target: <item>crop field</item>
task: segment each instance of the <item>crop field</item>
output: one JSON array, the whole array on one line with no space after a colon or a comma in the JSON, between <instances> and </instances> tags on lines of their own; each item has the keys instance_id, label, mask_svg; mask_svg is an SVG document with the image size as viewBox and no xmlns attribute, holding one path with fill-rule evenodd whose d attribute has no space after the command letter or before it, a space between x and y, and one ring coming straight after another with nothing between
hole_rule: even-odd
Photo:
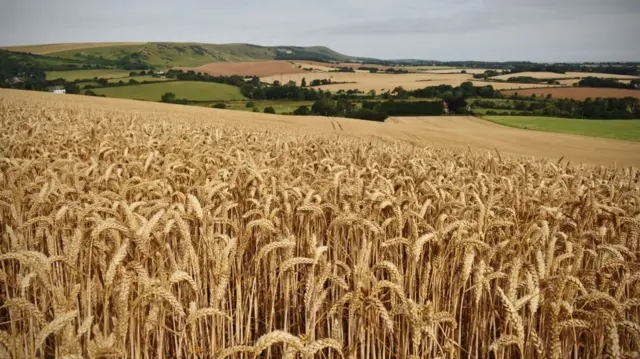
<instances>
[{"instance_id":1,"label":"crop field","mask_svg":"<svg viewBox=\"0 0 640 359\"><path fill-rule=\"evenodd\" d=\"M407 90L413 90L431 86L445 85L458 86L464 82L471 81L477 86L483 86L490 85L497 89L513 89L543 87L548 87L551 85L541 84L526 84L480 81L473 80L471 74L450 73L437 74L425 73L391 74L353 73L332 73L316 72L312 73L306 72L307 73L288 74L265 77L261 78L261 80L268 83L272 83L277 80L284 84L294 80L298 86L304 77L309 85L313 79L329 79L333 82L338 82L340 83L313 87L334 92L341 90L346 90L357 89L366 92L373 90L380 92L388 90L392 90L396 87L400 86Z\"/></svg>"},{"instance_id":2,"label":"crop field","mask_svg":"<svg viewBox=\"0 0 640 359\"><path fill-rule=\"evenodd\" d=\"M605 88L576 88L572 87L570 88L545 88L529 89L514 91L502 91L503 95L510 96L516 93L520 96L531 96L534 94L537 96L546 96L550 93L553 98L561 99L562 98L569 99L584 100L588 98L594 99L599 97L604 98L614 98L635 97L640 99L640 90Z\"/></svg>"},{"instance_id":3,"label":"crop field","mask_svg":"<svg viewBox=\"0 0 640 359\"><path fill-rule=\"evenodd\" d=\"M110 97L154 101L159 101L164 94L168 92L173 92L178 99L185 98L192 101L238 100L244 99L238 87L224 84L203 82L183 81L170 81L168 82L126 86L94 89L96 93Z\"/></svg>"},{"instance_id":4,"label":"crop field","mask_svg":"<svg viewBox=\"0 0 640 359\"><path fill-rule=\"evenodd\" d=\"M621 75L602 73L578 72L555 73L551 72L523 72L521 73L509 74L492 77L494 79L498 79L507 80L512 77L520 76L531 77L542 79L567 79L572 78L576 79L590 77L610 78L623 79L637 79L640 77L628 75Z\"/></svg>"},{"instance_id":5,"label":"crop field","mask_svg":"<svg viewBox=\"0 0 640 359\"><path fill-rule=\"evenodd\" d=\"M533 130L575 134L579 135L599 137L640 142L640 120L588 120L546 117L522 116L484 116L483 118L493 122L508 126Z\"/></svg>"},{"instance_id":6,"label":"crop field","mask_svg":"<svg viewBox=\"0 0 640 359\"><path fill-rule=\"evenodd\" d=\"M175 69L181 69L185 71L191 70L198 72L206 73L213 76L223 75L228 76L232 75L253 76L257 76L261 77L270 76L281 74L300 73L305 72L304 70L299 68L288 61L263 61L259 62L237 62L213 63L194 68L182 67L178 67Z\"/></svg>"},{"instance_id":7,"label":"crop field","mask_svg":"<svg viewBox=\"0 0 640 359\"><path fill-rule=\"evenodd\" d=\"M101 78L123 78L128 77L129 71L124 70L106 69L97 69L93 70L85 70L63 71L46 71L46 80L52 80L60 78L64 79L68 81L72 81L84 79L93 79L94 77Z\"/></svg>"},{"instance_id":8,"label":"crop field","mask_svg":"<svg viewBox=\"0 0 640 359\"><path fill-rule=\"evenodd\" d=\"M0 358L64 357L182 358L428 358L439 357L508 358L633 357L640 348L640 260L640 204L637 167L593 166L482 150L429 147L423 138L414 142L377 136L415 128L420 119L390 119L390 123L326 119L285 117L164 104L19 91L0 90L0 224L3 229L0 244ZM531 133L478 120L476 128L504 128L503 134ZM443 135L466 118L440 118ZM583 139L595 148L607 140ZM541 133L546 136L569 139L573 136ZM331 122L335 130L322 129Z\"/></svg>"},{"instance_id":9,"label":"crop field","mask_svg":"<svg viewBox=\"0 0 640 359\"><path fill-rule=\"evenodd\" d=\"M67 51L73 51L85 49L89 49L107 47L129 46L136 45L138 46L146 44L142 42L138 43L134 42L115 42L111 43L107 42L102 42L100 43L67 43L57 44L35 45L19 46L3 47L3 49L13 51L24 52L42 55Z\"/></svg>"}]
</instances>

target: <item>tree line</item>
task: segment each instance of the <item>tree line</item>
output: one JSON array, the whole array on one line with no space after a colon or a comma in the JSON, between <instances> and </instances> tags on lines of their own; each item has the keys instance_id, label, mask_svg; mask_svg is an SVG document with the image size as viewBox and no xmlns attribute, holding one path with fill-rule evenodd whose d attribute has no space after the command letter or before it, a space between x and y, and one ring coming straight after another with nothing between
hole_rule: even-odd
<instances>
[{"instance_id":1,"label":"tree line","mask_svg":"<svg viewBox=\"0 0 640 359\"><path fill-rule=\"evenodd\" d=\"M631 80L630 84L620 82L620 81L614 78L604 78L590 77L586 77L578 82L577 86L582 87L603 87L608 88L631 89L640 89L640 80Z\"/></svg>"},{"instance_id":2,"label":"tree line","mask_svg":"<svg viewBox=\"0 0 640 359\"><path fill-rule=\"evenodd\" d=\"M558 99L554 100L550 97L541 100L512 96L510 102L500 102L488 100L476 100L471 104L472 112L474 108L481 108L495 110L500 110L503 115L505 110L512 110L508 115L521 116L546 116L570 118L603 119L627 119L640 118L640 100L634 97L616 98L596 98L595 100L588 98L583 101L571 99ZM496 111L487 111L486 115L494 115L501 114Z\"/></svg>"}]
</instances>

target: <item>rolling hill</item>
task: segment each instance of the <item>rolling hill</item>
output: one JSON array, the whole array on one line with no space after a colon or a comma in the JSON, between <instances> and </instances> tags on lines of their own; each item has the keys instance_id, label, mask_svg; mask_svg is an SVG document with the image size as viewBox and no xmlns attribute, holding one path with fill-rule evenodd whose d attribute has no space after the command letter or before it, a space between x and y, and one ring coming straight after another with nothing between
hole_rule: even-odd
<instances>
[{"instance_id":1,"label":"rolling hill","mask_svg":"<svg viewBox=\"0 0 640 359\"><path fill-rule=\"evenodd\" d=\"M213 44L162 42L152 42L148 43L106 43L100 47L99 43L38 45L6 47L4 49L12 51L23 52L80 61L95 58L100 58L108 60L118 60L127 59L149 64L155 67L187 66L192 67L199 66L214 62L235 62L273 60L304 60L345 62L358 60L358 58L341 54L323 46L304 47L290 46L263 46L248 44Z\"/></svg>"}]
</instances>

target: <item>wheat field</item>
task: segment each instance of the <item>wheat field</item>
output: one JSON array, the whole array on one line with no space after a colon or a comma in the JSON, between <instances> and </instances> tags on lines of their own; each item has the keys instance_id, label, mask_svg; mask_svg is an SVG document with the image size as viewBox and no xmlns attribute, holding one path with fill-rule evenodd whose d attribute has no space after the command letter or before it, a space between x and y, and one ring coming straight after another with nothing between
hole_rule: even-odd
<instances>
[{"instance_id":1,"label":"wheat field","mask_svg":"<svg viewBox=\"0 0 640 359\"><path fill-rule=\"evenodd\" d=\"M527 358L637 358L640 351L640 196L637 167L598 167L468 150L424 147L406 142L330 134L273 123L231 121L221 116L206 116L184 107L144 104L145 109L126 106L135 102L6 92L0 101L0 343L0 358Z\"/></svg>"}]
</instances>

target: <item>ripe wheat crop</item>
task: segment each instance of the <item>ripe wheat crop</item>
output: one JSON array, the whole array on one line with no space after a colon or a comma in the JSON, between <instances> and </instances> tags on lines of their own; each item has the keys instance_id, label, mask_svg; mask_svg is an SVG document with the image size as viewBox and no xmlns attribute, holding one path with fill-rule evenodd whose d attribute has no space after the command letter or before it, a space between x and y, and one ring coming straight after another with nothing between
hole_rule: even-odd
<instances>
[{"instance_id":1,"label":"ripe wheat crop","mask_svg":"<svg viewBox=\"0 0 640 359\"><path fill-rule=\"evenodd\" d=\"M90 102L43 98L31 101L6 98L0 103L0 358L9 358L225 358L561 358L636 357L640 354L640 195L635 168L592 167L473 151L422 148L403 143L314 134L256 123L248 126L221 119L214 121L182 113L166 121L158 112L172 110L170 105L147 111L93 107Z\"/></svg>"}]
</instances>

